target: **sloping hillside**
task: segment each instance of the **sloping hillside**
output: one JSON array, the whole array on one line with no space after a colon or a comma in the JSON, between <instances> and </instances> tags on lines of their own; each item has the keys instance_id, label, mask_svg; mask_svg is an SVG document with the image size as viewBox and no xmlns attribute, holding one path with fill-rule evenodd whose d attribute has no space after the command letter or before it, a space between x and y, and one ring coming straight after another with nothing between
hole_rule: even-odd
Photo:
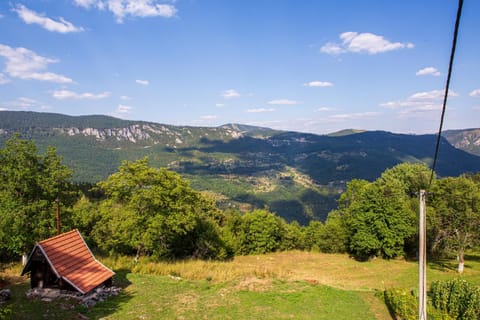
<instances>
[{"instance_id":1,"label":"sloping hillside","mask_svg":"<svg viewBox=\"0 0 480 320\"><path fill-rule=\"evenodd\" d=\"M76 181L96 182L104 179L110 174L116 171L122 160L134 160L148 156L152 165L167 167L186 176L196 189L213 191L221 206L249 209L266 206L287 219L306 223L311 219L324 219L329 211L335 207L335 201L347 181L356 178L375 180L385 169L406 161L431 163L436 137L432 135L405 135L379 131L343 134L332 136L277 131L269 129L235 124L230 124L214 128L175 126L139 121L127 121L105 116L90 116L74 117L57 114L1 111L0 116L0 146L17 131L24 138L32 139L41 150L50 145L55 146L67 165L75 171L74 177ZM455 176L465 172L476 172L480 170L480 157L465 152L455 148L443 138L437 168L439 176Z\"/></svg>"},{"instance_id":2,"label":"sloping hillside","mask_svg":"<svg viewBox=\"0 0 480 320\"><path fill-rule=\"evenodd\" d=\"M478 156L480 156L480 129L451 130L445 131L443 135L451 144L457 148Z\"/></svg>"}]
</instances>

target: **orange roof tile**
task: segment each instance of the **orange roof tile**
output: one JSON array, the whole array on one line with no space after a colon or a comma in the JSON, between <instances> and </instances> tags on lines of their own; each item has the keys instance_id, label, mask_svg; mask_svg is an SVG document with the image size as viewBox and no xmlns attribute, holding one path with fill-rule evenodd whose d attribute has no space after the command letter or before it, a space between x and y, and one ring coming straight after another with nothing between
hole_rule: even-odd
<instances>
[{"instance_id":1,"label":"orange roof tile","mask_svg":"<svg viewBox=\"0 0 480 320\"><path fill-rule=\"evenodd\" d=\"M77 229L73 230L45 240L38 242L36 246L43 252L53 270L59 278L62 278L83 294L90 291L104 282L113 276L114 272L99 262L95 258Z\"/></svg>"}]
</instances>

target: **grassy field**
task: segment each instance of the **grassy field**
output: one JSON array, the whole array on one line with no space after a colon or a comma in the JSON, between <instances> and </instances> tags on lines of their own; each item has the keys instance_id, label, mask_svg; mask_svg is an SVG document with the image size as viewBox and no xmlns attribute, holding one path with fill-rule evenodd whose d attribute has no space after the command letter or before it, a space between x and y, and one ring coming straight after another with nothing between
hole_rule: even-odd
<instances>
[{"instance_id":1,"label":"grassy field","mask_svg":"<svg viewBox=\"0 0 480 320\"><path fill-rule=\"evenodd\" d=\"M8 285L12 292L12 300L1 308L9 307L12 311L9 317L13 319L75 319L79 313L93 319L392 319L379 295L386 288L415 288L417 284L417 263L403 260L384 260L378 259L366 262L358 262L344 255L297 252L285 252L267 255L238 257L228 262L185 261L173 263L155 263L144 259L137 265L132 265L132 259L128 257L100 259L116 271L115 284L124 288L120 295L89 309L64 301L48 303L27 300L24 295L29 286L28 278L19 278L20 266L16 265L5 266L0 275L0 287ZM437 261L429 263L427 275L429 281L457 277L455 261ZM480 259L476 256L467 256L466 269L462 277L475 284L480 286Z\"/></svg>"}]
</instances>

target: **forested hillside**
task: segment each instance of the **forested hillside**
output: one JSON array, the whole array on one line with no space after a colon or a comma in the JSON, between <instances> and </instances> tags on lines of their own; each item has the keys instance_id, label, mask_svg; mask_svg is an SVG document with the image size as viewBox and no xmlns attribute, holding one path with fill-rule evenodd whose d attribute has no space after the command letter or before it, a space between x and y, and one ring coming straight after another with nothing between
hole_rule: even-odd
<instances>
[{"instance_id":1,"label":"forested hillside","mask_svg":"<svg viewBox=\"0 0 480 320\"><path fill-rule=\"evenodd\" d=\"M371 132L347 131L329 136L279 131L263 128L232 124L216 127L182 127L139 121L127 121L105 116L84 116L76 117L46 113L0 111L0 146L17 131L21 137L33 140L40 150L45 150L47 146L55 146L65 165L73 170L73 179L78 182L95 182L103 180L117 170L122 160L134 161L147 156L152 165L173 170L188 178L195 189L212 191L220 207L233 207L247 209L267 207L289 221L296 220L304 224L313 219L325 219L328 212L335 207L339 193L345 189L345 183L355 178L373 181L386 169L402 162L422 162L431 164L436 136L432 135L405 135L379 131ZM455 148L443 139L437 169L438 176L455 176L467 172L476 172L480 170L480 157L465 152Z\"/></svg>"}]
</instances>

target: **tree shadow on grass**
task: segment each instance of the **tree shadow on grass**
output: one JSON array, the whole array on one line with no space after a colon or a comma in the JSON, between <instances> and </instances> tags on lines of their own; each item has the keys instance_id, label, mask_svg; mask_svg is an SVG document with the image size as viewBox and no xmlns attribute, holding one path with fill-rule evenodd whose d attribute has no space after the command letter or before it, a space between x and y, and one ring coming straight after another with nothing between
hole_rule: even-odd
<instances>
[{"instance_id":1,"label":"tree shadow on grass","mask_svg":"<svg viewBox=\"0 0 480 320\"><path fill-rule=\"evenodd\" d=\"M457 270L458 266L458 262L454 260L450 259L442 259L436 258L438 259L431 259L431 260L427 262L429 268L433 270L444 271L448 270L449 271L453 271Z\"/></svg>"}]
</instances>

